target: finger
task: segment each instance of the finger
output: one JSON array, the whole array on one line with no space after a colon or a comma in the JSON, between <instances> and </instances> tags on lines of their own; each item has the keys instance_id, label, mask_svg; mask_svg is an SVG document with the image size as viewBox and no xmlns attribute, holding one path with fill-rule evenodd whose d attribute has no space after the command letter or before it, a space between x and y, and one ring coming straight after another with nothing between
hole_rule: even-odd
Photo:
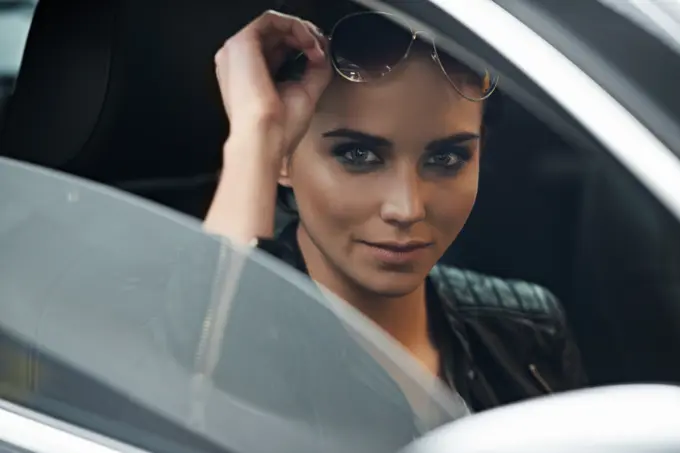
<instances>
[{"instance_id":1,"label":"finger","mask_svg":"<svg viewBox=\"0 0 680 453\"><path fill-rule=\"evenodd\" d=\"M254 32L258 34L263 43L264 51L275 48L279 43L284 42L289 46L305 53L308 58L312 61L321 61L324 57L324 52L318 34L315 30L315 26L310 26L305 22L298 18L273 11L268 11L251 24Z\"/></svg>"},{"instance_id":2,"label":"finger","mask_svg":"<svg viewBox=\"0 0 680 453\"><path fill-rule=\"evenodd\" d=\"M318 49L321 51L319 55L325 58L329 48L329 41L323 33L321 29L311 22L309 21L302 21L309 31L310 30L315 37L318 45ZM320 57L318 61L322 61Z\"/></svg>"},{"instance_id":3,"label":"finger","mask_svg":"<svg viewBox=\"0 0 680 453\"><path fill-rule=\"evenodd\" d=\"M307 93L313 104L316 104L332 78L332 70L330 62L325 58L322 62L308 65L302 79L301 84Z\"/></svg>"},{"instance_id":4,"label":"finger","mask_svg":"<svg viewBox=\"0 0 680 453\"><path fill-rule=\"evenodd\" d=\"M323 49L323 44L317 41L315 46L311 48L304 49L300 49L297 43L297 38L289 35L284 40L285 44L289 47L295 48L300 50L304 53L308 60L315 63L322 62L325 60L325 53Z\"/></svg>"},{"instance_id":5,"label":"finger","mask_svg":"<svg viewBox=\"0 0 680 453\"><path fill-rule=\"evenodd\" d=\"M231 43L226 44L218 52L215 57L217 79L224 106L228 111L231 106L237 106L241 110L247 109L254 100L274 99L277 95L268 70L265 59L260 50L258 43L246 40L238 45Z\"/></svg>"},{"instance_id":6,"label":"finger","mask_svg":"<svg viewBox=\"0 0 680 453\"><path fill-rule=\"evenodd\" d=\"M276 73L287 59L289 58L291 45L285 42L281 42L269 52L266 59L269 70L271 74L276 74Z\"/></svg>"},{"instance_id":7,"label":"finger","mask_svg":"<svg viewBox=\"0 0 680 453\"><path fill-rule=\"evenodd\" d=\"M317 40L321 45L323 50L326 51L328 42L326 37L321 29L310 21L303 21L304 25L310 30Z\"/></svg>"}]
</instances>

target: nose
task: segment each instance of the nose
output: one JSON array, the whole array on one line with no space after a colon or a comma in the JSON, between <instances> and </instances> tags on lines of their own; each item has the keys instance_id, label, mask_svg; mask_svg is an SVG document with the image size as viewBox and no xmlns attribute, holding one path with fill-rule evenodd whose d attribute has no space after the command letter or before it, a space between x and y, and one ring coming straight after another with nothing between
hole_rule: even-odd
<instances>
[{"instance_id":1,"label":"nose","mask_svg":"<svg viewBox=\"0 0 680 453\"><path fill-rule=\"evenodd\" d=\"M406 228L425 219L426 214L425 201L425 187L418 175L413 172L403 173L387 190L384 201L381 207L381 218L385 222L401 228Z\"/></svg>"}]
</instances>

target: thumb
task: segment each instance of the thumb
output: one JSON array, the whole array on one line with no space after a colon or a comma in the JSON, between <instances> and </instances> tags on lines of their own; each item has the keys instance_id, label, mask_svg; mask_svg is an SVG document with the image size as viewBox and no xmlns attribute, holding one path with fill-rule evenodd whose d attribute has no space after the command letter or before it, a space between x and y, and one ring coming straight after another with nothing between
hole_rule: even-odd
<instances>
[{"instance_id":1,"label":"thumb","mask_svg":"<svg viewBox=\"0 0 680 453\"><path fill-rule=\"evenodd\" d=\"M332 77L332 70L330 62L326 59L318 62L310 63L301 80L301 86L307 94L311 103L315 105L330 82Z\"/></svg>"}]
</instances>

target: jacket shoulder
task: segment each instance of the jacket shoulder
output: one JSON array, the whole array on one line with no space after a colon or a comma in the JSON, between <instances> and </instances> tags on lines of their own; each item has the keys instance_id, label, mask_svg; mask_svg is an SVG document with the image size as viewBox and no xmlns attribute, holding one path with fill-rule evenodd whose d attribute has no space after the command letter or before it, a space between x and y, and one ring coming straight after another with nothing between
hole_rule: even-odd
<instances>
[{"instance_id":1,"label":"jacket shoulder","mask_svg":"<svg viewBox=\"0 0 680 453\"><path fill-rule=\"evenodd\" d=\"M431 278L438 292L445 300L445 304L453 304L455 309L460 312L483 312L487 311L502 312L510 315L514 314L529 317L546 317L556 320L563 321L564 315L560 302L552 292L542 286L521 280L499 278L472 271L444 265L436 265L431 274Z\"/></svg>"}]
</instances>

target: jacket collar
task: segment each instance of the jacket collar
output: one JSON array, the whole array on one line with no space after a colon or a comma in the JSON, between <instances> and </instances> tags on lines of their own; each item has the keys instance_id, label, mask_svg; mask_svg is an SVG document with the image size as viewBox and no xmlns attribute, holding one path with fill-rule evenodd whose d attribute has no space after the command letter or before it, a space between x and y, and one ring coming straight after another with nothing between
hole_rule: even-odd
<instances>
[{"instance_id":1,"label":"jacket collar","mask_svg":"<svg viewBox=\"0 0 680 453\"><path fill-rule=\"evenodd\" d=\"M282 229L278 235L278 240L281 245L285 247L285 252L287 256L284 257L286 262L294 266L298 270L309 276L309 273L300 248L297 237L297 229L299 222L295 220L289 223Z\"/></svg>"}]
</instances>

